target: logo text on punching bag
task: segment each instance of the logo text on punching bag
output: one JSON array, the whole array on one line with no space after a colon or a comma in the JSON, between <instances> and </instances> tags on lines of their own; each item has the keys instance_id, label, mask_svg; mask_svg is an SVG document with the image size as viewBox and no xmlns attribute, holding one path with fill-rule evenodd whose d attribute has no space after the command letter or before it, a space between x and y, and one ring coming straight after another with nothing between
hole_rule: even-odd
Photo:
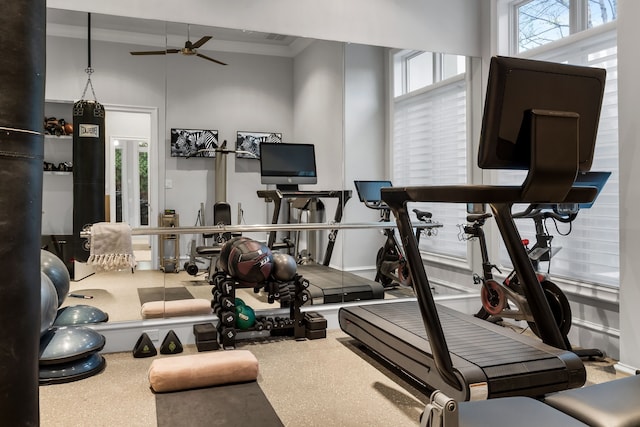
<instances>
[{"instance_id":1,"label":"logo text on punching bag","mask_svg":"<svg viewBox=\"0 0 640 427\"><path fill-rule=\"evenodd\" d=\"M95 124L80 124L79 127L78 137L87 137L98 138L99 136L99 125Z\"/></svg>"}]
</instances>

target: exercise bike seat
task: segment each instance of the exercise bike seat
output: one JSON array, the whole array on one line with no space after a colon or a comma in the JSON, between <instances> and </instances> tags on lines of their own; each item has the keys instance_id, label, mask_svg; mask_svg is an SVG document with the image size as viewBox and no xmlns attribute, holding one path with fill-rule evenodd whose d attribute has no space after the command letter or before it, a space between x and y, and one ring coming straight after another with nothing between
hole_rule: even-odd
<instances>
[{"instance_id":1,"label":"exercise bike seat","mask_svg":"<svg viewBox=\"0 0 640 427\"><path fill-rule=\"evenodd\" d=\"M472 223L487 219L488 218L492 217L492 213L483 213L481 214L471 214L467 215L467 221Z\"/></svg>"},{"instance_id":2,"label":"exercise bike seat","mask_svg":"<svg viewBox=\"0 0 640 427\"><path fill-rule=\"evenodd\" d=\"M413 212L416 213L417 219L421 221L427 221L431 219L432 217L432 213L430 212L417 209L413 209Z\"/></svg>"}]
</instances>

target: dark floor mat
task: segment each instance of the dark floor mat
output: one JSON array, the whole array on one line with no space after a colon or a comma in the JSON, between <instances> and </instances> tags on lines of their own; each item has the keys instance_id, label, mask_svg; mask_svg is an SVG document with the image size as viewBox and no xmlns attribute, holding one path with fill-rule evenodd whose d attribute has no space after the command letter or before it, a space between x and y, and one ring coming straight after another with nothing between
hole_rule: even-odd
<instances>
[{"instance_id":1,"label":"dark floor mat","mask_svg":"<svg viewBox=\"0 0 640 427\"><path fill-rule=\"evenodd\" d=\"M192 427L219 426L243 426L282 427L283 424L264 394L257 382L248 382L191 390L156 394L156 410L158 427L188 426Z\"/></svg>"},{"instance_id":2,"label":"dark floor mat","mask_svg":"<svg viewBox=\"0 0 640 427\"><path fill-rule=\"evenodd\" d=\"M184 287L152 287L148 288L137 288L141 305L147 302L154 301L170 301L188 299L194 299L193 295Z\"/></svg>"}]
</instances>

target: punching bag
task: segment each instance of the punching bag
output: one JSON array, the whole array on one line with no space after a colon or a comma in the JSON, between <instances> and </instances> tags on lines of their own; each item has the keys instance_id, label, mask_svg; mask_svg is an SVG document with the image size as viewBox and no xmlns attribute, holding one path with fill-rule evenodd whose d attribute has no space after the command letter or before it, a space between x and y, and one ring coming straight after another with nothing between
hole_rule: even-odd
<instances>
[{"instance_id":1,"label":"punching bag","mask_svg":"<svg viewBox=\"0 0 640 427\"><path fill-rule=\"evenodd\" d=\"M42 210L43 154L43 134L46 40L46 0L4 2L0 19L0 43L4 48L0 60L0 267L3 276L0 282L0 354L0 424L10 426L37 426L39 422L38 371L40 329L40 251Z\"/></svg>"},{"instance_id":2,"label":"punching bag","mask_svg":"<svg viewBox=\"0 0 640 427\"><path fill-rule=\"evenodd\" d=\"M96 101L79 100L74 104L73 111L73 225L74 246L73 257L76 261L86 262L89 256L89 249L88 240L80 237L80 232L87 226L99 222L105 221L105 114L103 106Z\"/></svg>"}]
</instances>

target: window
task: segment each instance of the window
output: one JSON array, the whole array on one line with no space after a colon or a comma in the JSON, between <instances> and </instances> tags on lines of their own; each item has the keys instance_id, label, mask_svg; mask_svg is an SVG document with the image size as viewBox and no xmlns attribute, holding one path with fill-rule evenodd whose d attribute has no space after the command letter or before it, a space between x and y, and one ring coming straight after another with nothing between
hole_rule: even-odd
<instances>
[{"instance_id":1,"label":"window","mask_svg":"<svg viewBox=\"0 0 640 427\"><path fill-rule=\"evenodd\" d=\"M616 19L617 9L617 0L529 0L513 2L514 32L516 41L516 48L511 49L513 53L521 53L526 51L566 37L574 33L593 28Z\"/></svg>"},{"instance_id":2,"label":"window","mask_svg":"<svg viewBox=\"0 0 640 427\"><path fill-rule=\"evenodd\" d=\"M585 31L580 37L565 37L564 43L549 43L545 48L536 50L533 55L526 53L520 56L543 60L607 68L607 79L592 170L612 171L612 175L593 207L580 211L571 229L565 224L554 225L548 220L549 231L553 236L552 247L558 251L551 261L551 272L554 277L563 277L584 282L617 286L619 282L619 247L618 145L617 70L617 43L615 25L610 25L594 30ZM547 1L514 2L519 17L523 6L528 6L531 13L533 4L537 6L562 3L574 7L589 11L584 30L616 18L616 1ZM502 171L498 175L498 184L512 184L522 182L524 174ZM529 225L526 220L516 220L523 237L535 242L535 233L532 221ZM510 264L506 251L501 249L501 263ZM534 9L546 13L547 9ZM528 16L531 21L535 21L534 16ZM571 11L570 16L577 15Z\"/></svg>"},{"instance_id":3,"label":"window","mask_svg":"<svg viewBox=\"0 0 640 427\"><path fill-rule=\"evenodd\" d=\"M395 186L418 185L467 184L467 127L466 122L467 98L467 83L465 79L465 57L426 52L402 51L394 54L394 84L392 148L392 181ZM466 207L462 205L437 203L432 205L426 203L410 207L424 209L433 213L433 219L445 225L439 230L437 239L421 239L420 249L430 252L457 257L466 257L466 245L458 239L458 225L465 221Z\"/></svg>"}]
</instances>

